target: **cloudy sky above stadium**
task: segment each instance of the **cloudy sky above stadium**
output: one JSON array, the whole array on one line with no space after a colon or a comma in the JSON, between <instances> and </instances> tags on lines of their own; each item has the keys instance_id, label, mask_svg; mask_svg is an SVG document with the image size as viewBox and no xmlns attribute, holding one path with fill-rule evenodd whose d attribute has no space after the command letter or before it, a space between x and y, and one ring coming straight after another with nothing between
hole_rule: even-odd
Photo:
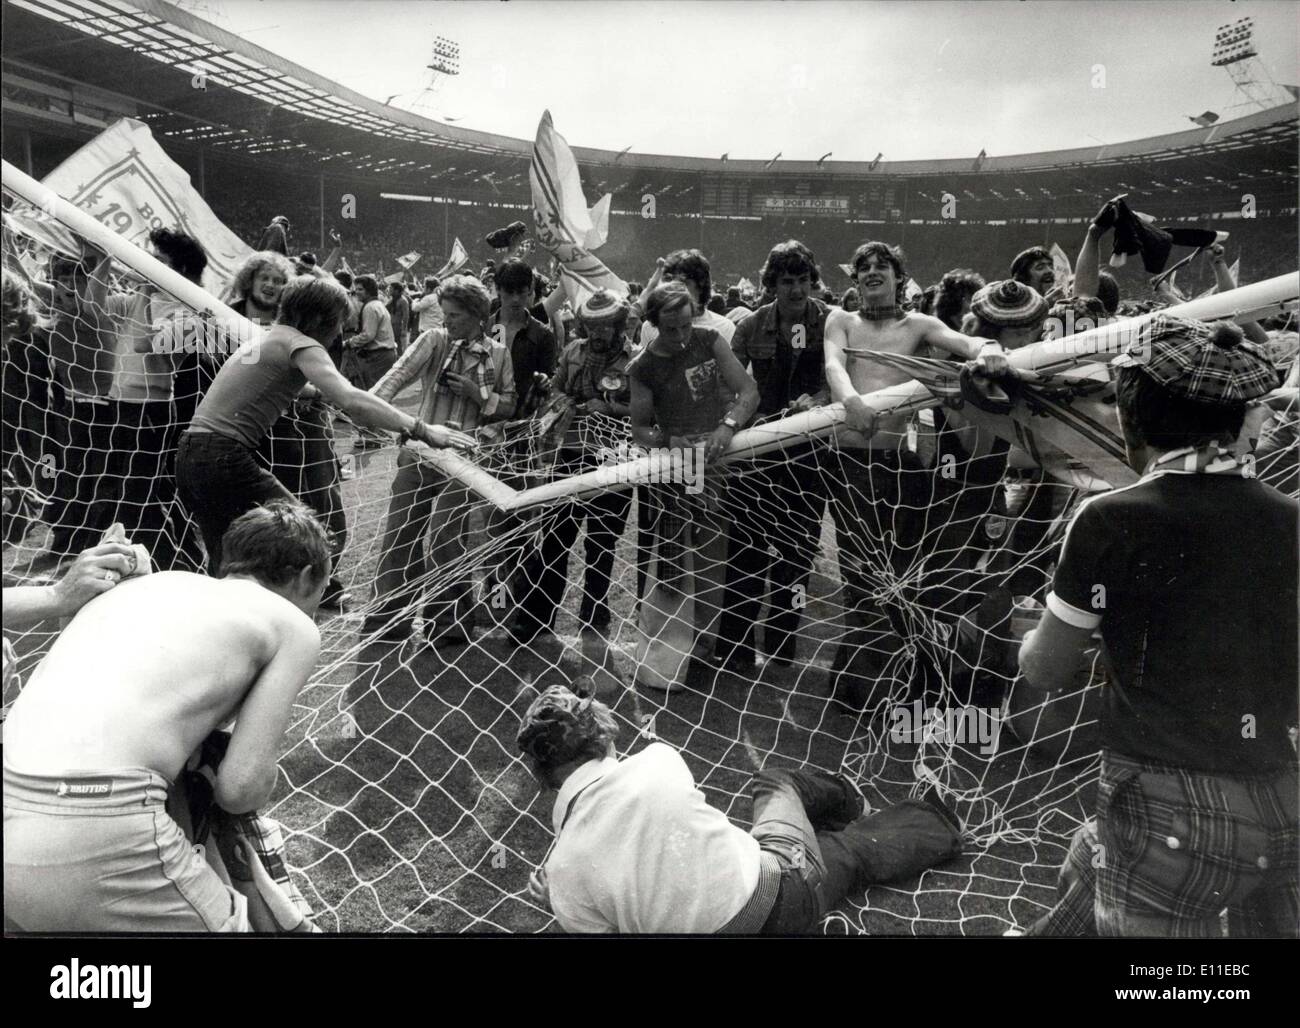
<instances>
[{"instance_id":1,"label":"cloudy sky above stadium","mask_svg":"<svg viewBox=\"0 0 1300 1028\"><path fill-rule=\"evenodd\" d=\"M572 144L638 152L767 160L779 151L788 159L870 160L880 151L889 160L1020 153L1115 142L1186 129L1189 117L1211 109L1225 119L1246 114L1226 72L1208 64L1216 28L1247 15L1254 17L1259 56L1277 83L1297 82L1296 6L1288 2L947 2L618 2L440 2L421 0L209 0L189 5L233 32L373 98L470 128L531 139L544 106ZM447 36L461 46L460 75L426 91L433 36Z\"/></svg>"}]
</instances>

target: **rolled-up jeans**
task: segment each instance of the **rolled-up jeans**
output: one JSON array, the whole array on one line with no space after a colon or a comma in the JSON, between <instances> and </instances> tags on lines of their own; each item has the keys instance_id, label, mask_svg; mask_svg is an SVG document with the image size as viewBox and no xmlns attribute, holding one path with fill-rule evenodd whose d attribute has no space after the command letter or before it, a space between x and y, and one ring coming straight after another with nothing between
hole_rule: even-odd
<instances>
[{"instance_id":1,"label":"rolled-up jeans","mask_svg":"<svg viewBox=\"0 0 1300 1028\"><path fill-rule=\"evenodd\" d=\"M766 934L808 933L853 890L910 877L961 853L961 839L957 826L928 803L912 799L844 823L851 810L843 783L830 776L798 770L775 769L758 772L750 786L754 808L752 833L762 849L774 853L782 867L781 884L773 909L761 931Z\"/></svg>"}]
</instances>

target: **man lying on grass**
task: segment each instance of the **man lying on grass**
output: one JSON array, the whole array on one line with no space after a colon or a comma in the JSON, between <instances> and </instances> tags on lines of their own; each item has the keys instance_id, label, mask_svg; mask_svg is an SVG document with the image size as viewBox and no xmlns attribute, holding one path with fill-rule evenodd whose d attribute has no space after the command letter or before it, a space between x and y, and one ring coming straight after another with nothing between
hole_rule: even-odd
<instances>
[{"instance_id":1,"label":"man lying on grass","mask_svg":"<svg viewBox=\"0 0 1300 1028\"><path fill-rule=\"evenodd\" d=\"M277 778L276 757L294 702L317 660L321 639L312 618L328 581L331 558L328 534L304 506L277 501L236 518L225 535L222 579L175 570L130 580L87 602L58 638L9 712L4 739L4 893L6 929L30 931L151 932L249 931L245 898L219 878L164 809L168 788L209 734L237 713L237 725L215 780L214 802L233 815L253 811L268 801Z\"/></svg>"},{"instance_id":2,"label":"man lying on grass","mask_svg":"<svg viewBox=\"0 0 1300 1028\"><path fill-rule=\"evenodd\" d=\"M552 815L557 837L549 858L530 878L529 897L552 910L565 931L596 933L801 933L811 931L847 894L873 884L911 877L961 852L957 818L935 801L910 801L861 817L861 799L844 778L800 770L764 769L751 782L754 828L747 834L705 800L684 760L672 747L657 741L623 760L615 757L616 724L607 705L557 684L546 689L528 708L516 743L540 784L557 792Z\"/></svg>"}]
</instances>

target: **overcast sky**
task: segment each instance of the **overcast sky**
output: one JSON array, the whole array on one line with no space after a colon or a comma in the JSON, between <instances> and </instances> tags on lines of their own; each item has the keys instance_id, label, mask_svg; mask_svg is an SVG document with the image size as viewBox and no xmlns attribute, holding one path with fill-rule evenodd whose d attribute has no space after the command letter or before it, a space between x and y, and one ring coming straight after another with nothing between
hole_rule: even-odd
<instances>
[{"instance_id":1,"label":"overcast sky","mask_svg":"<svg viewBox=\"0 0 1300 1028\"><path fill-rule=\"evenodd\" d=\"M1277 83L1297 83L1297 3L1288 1L1227 3L1214 0L1059 2L858 2L799 0L784 3L626 0L475 2L412 0L192 0L184 5L247 39L380 101L399 93L394 105L456 120L460 126L531 139L543 109L550 107L557 127L573 145L711 157L815 159L830 150L834 160L897 160L1028 152L1115 142L1186 129L1188 116L1212 109L1225 118L1246 114L1226 71L1208 64L1216 27L1252 15L1261 59ZM461 73L422 98L434 35L450 36L461 47Z\"/></svg>"}]
</instances>

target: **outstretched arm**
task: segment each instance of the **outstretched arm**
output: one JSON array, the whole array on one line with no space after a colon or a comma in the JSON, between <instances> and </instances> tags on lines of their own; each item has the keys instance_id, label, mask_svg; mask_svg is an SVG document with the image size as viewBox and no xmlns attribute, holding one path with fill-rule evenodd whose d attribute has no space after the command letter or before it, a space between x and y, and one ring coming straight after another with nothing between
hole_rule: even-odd
<instances>
[{"instance_id":1,"label":"outstretched arm","mask_svg":"<svg viewBox=\"0 0 1300 1028\"><path fill-rule=\"evenodd\" d=\"M1225 259L1223 246L1214 243L1208 250L1218 292L1223 293L1236 288L1237 284ZM1267 344L1269 340L1267 332L1255 321L1239 323L1247 339L1252 342L1260 344Z\"/></svg>"},{"instance_id":2,"label":"outstretched arm","mask_svg":"<svg viewBox=\"0 0 1300 1028\"><path fill-rule=\"evenodd\" d=\"M1097 297L1100 279L1100 241L1108 230L1102 229L1094 223L1089 225L1074 266L1073 290L1076 297Z\"/></svg>"},{"instance_id":3,"label":"outstretched arm","mask_svg":"<svg viewBox=\"0 0 1300 1028\"><path fill-rule=\"evenodd\" d=\"M342 376L322 347L308 347L293 353L292 361L327 401L336 406L360 426L404 433L435 447L451 446L462 449L472 449L475 444L471 437L439 425L431 426L398 410L379 396L354 387Z\"/></svg>"},{"instance_id":4,"label":"outstretched arm","mask_svg":"<svg viewBox=\"0 0 1300 1028\"><path fill-rule=\"evenodd\" d=\"M919 316L924 318L925 327L921 340L941 350L975 363L977 369L988 375L1000 375L1008 372L1009 366L1005 352L997 341L971 336L967 336L949 329L944 323L931 316Z\"/></svg>"}]
</instances>

